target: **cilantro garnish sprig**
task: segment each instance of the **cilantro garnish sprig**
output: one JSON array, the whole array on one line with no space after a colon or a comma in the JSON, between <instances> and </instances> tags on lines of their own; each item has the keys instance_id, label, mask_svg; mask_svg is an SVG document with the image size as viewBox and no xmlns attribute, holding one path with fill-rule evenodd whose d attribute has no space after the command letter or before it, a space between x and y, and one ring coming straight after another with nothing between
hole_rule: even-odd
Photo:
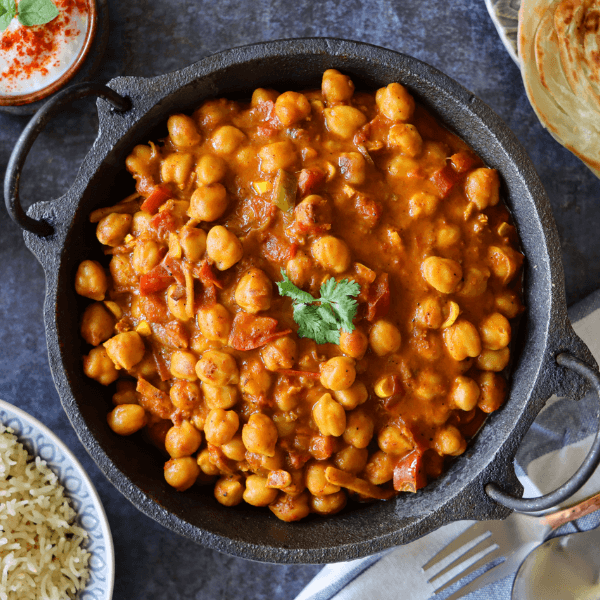
<instances>
[{"instance_id":1,"label":"cilantro garnish sprig","mask_svg":"<svg viewBox=\"0 0 600 600\"><path fill-rule=\"evenodd\" d=\"M319 298L314 298L311 294L300 289L293 284L282 268L283 281L277 283L280 295L290 297L293 301L293 317L299 328L297 333L301 337L307 337L315 340L318 344L331 343L339 344L341 330L350 334L355 328L353 321L358 309L358 304L355 298L360 292L360 285L356 282L345 279L338 282L332 277L321 285Z\"/></svg>"},{"instance_id":2,"label":"cilantro garnish sprig","mask_svg":"<svg viewBox=\"0 0 600 600\"><path fill-rule=\"evenodd\" d=\"M59 11L55 4L50 0L20 0L18 7L14 0L0 0L0 31L4 31L9 25L13 18L17 16L20 23L26 26L42 25L48 23L58 16Z\"/></svg>"}]
</instances>

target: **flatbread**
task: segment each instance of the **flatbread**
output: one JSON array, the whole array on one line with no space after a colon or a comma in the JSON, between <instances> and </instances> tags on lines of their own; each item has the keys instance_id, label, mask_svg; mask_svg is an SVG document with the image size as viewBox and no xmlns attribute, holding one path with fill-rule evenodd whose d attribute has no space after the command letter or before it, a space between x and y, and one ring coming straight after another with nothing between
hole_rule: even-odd
<instances>
[{"instance_id":1,"label":"flatbread","mask_svg":"<svg viewBox=\"0 0 600 600\"><path fill-rule=\"evenodd\" d=\"M523 0L520 7L518 41L522 75L528 97L539 119L555 139L581 159L600 178L600 55L598 51L598 24L600 20L600 0Z\"/></svg>"}]
</instances>

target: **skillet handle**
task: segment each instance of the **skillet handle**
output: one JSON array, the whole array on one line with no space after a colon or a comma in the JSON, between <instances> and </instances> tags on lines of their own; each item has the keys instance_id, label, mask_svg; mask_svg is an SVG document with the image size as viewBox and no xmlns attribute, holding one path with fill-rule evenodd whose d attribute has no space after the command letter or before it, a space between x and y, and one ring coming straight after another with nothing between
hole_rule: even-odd
<instances>
[{"instance_id":1,"label":"skillet handle","mask_svg":"<svg viewBox=\"0 0 600 600\"><path fill-rule=\"evenodd\" d=\"M533 512L551 508L564 501L574 494L584 485L594 472L600 462L600 430L599 428L592 446L586 458L575 474L566 482L556 490L541 497L524 499L515 497L505 493L496 483L488 483L484 488L487 495L500 504L515 511L526 512ZM556 362L560 365L574 371L586 379L593 387L600 398L600 374L582 361L568 353L562 353L556 356Z\"/></svg>"},{"instance_id":2,"label":"skillet handle","mask_svg":"<svg viewBox=\"0 0 600 600\"><path fill-rule=\"evenodd\" d=\"M91 95L96 95L108 101L117 111L126 111L132 106L129 99L121 96L113 90L102 84L93 82L87 82L68 87L57 94L42 107L38 111L32 118L20 136L14 148L8 163L4 183L4 197L7 210L13 221L28 231L42 237L52 236L54 230L53 226L44 220L36 220L26 215L20 203L19 190L21 174L28 154L35 140L52 117L73 101Z\"/></svg>"}]
</instances>

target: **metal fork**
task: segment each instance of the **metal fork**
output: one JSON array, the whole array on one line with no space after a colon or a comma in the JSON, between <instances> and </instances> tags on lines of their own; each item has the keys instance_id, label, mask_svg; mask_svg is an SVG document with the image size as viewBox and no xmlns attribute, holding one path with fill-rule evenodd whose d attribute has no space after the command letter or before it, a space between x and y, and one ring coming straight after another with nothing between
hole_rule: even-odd
<instances>
[{"instance_id":1,"label":"metal fork","mask_svg":"<svg viewBox=\"0 0 600 600\"><path fill-rule=\"evenodd\" d=\"M600 509L600 492L590 498L572 507L540 517L515 512L503 521L488 522L484 521L475 523L441 550L422 567L427 576L432 575L428 581L434 588L437 594L486 565L501 558L501 563L495 566L462 587L445 600L455 600L513 573L529 553L546 539L552 531L567 523Z\"/></svg>"}]
</instances>

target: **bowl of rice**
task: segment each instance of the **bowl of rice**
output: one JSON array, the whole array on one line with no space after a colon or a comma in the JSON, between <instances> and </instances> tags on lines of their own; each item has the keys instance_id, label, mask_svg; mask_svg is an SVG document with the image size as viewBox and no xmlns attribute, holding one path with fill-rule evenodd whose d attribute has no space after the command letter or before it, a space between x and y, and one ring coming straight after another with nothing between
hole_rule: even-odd
<instances>
[{"instance_id":1,"label":"bowl of rice","mask_svg":"<svg viewBox=\"0 0 600 600\"><path fill-rule=\"evenodd\" d=\"M20 409L0 399L0 600L111 600L114 581L114 549L108 521L99 497L90 479L79 462L63 442L44 425Z\"/></svg>"}]
</instances>

